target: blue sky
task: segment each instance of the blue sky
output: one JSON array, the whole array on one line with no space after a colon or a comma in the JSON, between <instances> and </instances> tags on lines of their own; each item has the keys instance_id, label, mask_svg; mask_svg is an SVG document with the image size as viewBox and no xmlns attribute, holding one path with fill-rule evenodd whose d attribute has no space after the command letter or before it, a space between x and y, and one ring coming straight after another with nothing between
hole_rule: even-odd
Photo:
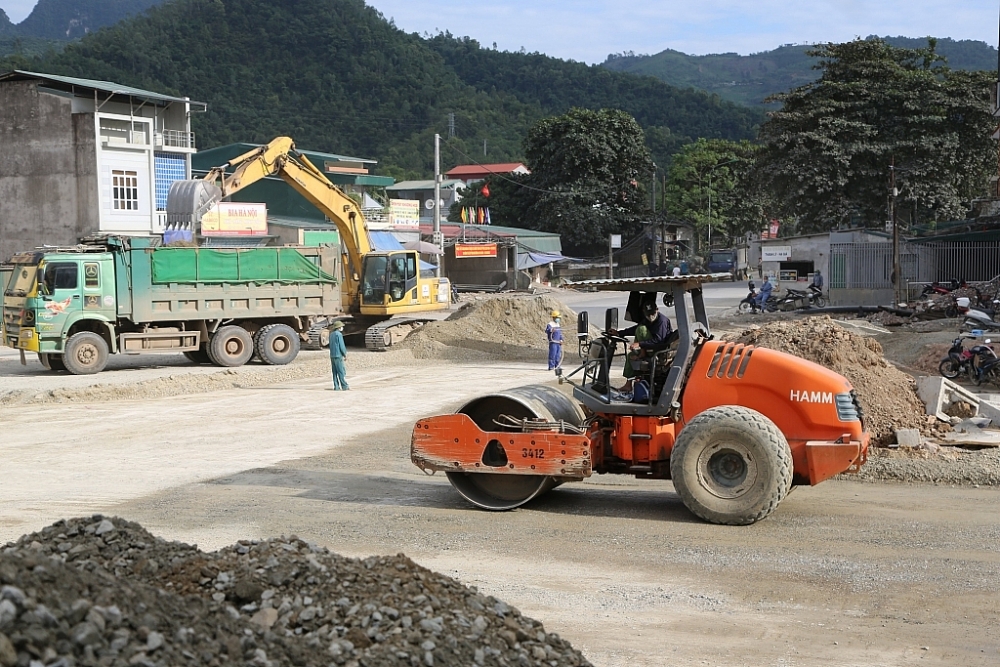
<instances>
[{"instance_id":1,"label":"blue sky","mask_svg":"<svg viewBox=\"0 0 1000 667\"><path fill-rule=\"evenodd\" d=\"M603 61L608 54L622 52L655 53L667 48L694 54L730 52L748 53L769 50L783 44L849 40L857 36L879 35L932 36L980 40L997 46L999 0L690 0L686 2L588 0L366 0L405 31L423 33L447 30L456 35L473 37L488 47L495 42L502 51L524 49L591 63ZM0 5L15 24L24 20L37 0L0 0Z\"/></svg>"}]
</instances>

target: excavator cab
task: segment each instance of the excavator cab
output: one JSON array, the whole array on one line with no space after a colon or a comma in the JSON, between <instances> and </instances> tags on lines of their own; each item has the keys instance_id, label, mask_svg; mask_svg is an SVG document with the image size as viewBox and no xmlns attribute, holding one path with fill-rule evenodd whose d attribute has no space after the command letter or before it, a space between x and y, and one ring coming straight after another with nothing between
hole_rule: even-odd
<instances>
[{"instance_id":1,"label":"excavator cab","mask_svg":"<svg viewBox=\"0 0 1000 667\"><path fill-rule=\"evenodd\" d=\"M374 253L366 255L363 261L363 278L361 298L362 307L390 307L406 303L418 303L419 256L415 251L399 251L387 253Z\"/></svg>"}]
</instances>

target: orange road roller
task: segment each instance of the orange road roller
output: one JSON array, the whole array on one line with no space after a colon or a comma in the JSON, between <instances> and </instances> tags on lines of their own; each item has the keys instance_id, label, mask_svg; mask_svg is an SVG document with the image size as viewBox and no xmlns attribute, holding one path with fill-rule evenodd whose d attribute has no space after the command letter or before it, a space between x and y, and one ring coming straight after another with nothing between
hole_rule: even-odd
<instances>
[{"instance_id":1,"label":"orange road roller","mask_svg":"<svg viewBox=\"0 0 1000 667\"><path fill-rule=\"evenodd\" d=\"M783 352L712 339L701 288L704 282L729 279L728 273L670 277L594 280L574 284L578 287L630 293L624 319L641 324L662 306L673 309L674 321L668 336L629 353L630 342L617 333L617 309L608 309L603 335L591 339L587 312L580 313L577 324L582 365L566 375L557 369L560 386L532 385L475 398L454 414L427 417L414 424L410 460L425 472L444 471L454 488L473 505L493 511L517 508L565 482L580 481L595 473L632 475L638 478L669 479L686 507L701 519L718 524L749 525L771 514L796 483L814 485L842 472L856 472L866 459L869 442L857 396L846 378L817 364ZM626 362L634 372L632 391L626 393L611 387L610 375Z\"/></svg>"}]
</instances>

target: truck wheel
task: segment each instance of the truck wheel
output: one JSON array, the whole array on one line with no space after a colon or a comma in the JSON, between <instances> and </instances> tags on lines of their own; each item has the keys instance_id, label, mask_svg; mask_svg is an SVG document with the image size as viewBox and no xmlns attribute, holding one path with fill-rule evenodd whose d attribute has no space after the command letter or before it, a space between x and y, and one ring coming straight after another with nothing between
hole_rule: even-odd
<instances>
[{"instance_id":1,"label":"truck wheel","mask_svg":"<svg viewBox=\"0 0 1000 667\"><path fill-rule=\"evenodd\" d=\"M295 359L300 350L301 343L298 335L290 326L283 324L271 324L261 329L256 340L256 347L259 357L265 364L274 365L286 365Z\"/></svg>"},{"instance_id":2,"label":"truck wheel","mask_svg":"<svg viewBox=\"0 0 1000 667\"><path fill-rule=\"evenodd\" d=\"M253 353L252 336L240 326L230 325L220 328L210 339L207 349L209 357L214 364L225 367L235 367L244 365L251 357Z\"/></svg>"},{"instance_id":3,"label":"truck wheel","mask_svg":"<svg viewBox=\"0 0 1000 667\"><path fill-rule=\"evenodd\" d=\"M184 356L190 361L196 364L201 364L201 365L213 363L207 351L207 345L201 345L198 350L187 351L183 352Z\"/></svg>"},{"instance_id":4,"label":"truck wheel","mask_svg":"<svg viewBox=\"0 0 1000 667\"><path fill-rule=\"evenodd\" d=\"M92 332L78 332L70 337L66 344L62 362L69 373L77 375L97 374L105 368L108 360L109 352L107 344L101 336ZM52 356L48 359L52 364Z\"/></svg>"},{"instance_id":5,"label":"truck wheel","mask_svg":"<svg viewBox=\"0 0 1000 667\"><path fill-rule=\"evenodd\" d=\"M61 355L48 353L38 353L39 360L46 369L52 371L66 371L66 367L63 363Z\"/></svg>"},{"instance_id":6,"label":"truck wheel","mask_svg":"<svg viewBox=\"0 0 1000 667\"><path fill-rule=\"evenodd\" d=\"M775 424L764 415L752 409L731 405L712 408L694 417L682 430L671 453L670 470L675 489L687 508L701 518L712 523L732 525L748 525L767 517L790 491L792 476L792 457L787 441Z\"/></svg>"}]
</instances>

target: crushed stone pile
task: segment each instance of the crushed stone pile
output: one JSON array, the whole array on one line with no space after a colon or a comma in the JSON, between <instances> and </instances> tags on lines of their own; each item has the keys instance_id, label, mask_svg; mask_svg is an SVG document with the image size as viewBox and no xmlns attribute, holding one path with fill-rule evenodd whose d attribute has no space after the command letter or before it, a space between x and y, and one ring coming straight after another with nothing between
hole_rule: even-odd
<instances>
[{"instance_id":1,"label":"crushed stone pile","mask_svg":"<svg viewBox=\"0 0 1000 667\"><path fill-rule=\"evenodd\" d=\"M442 348L458 348L477 351L508 360L537 360L546 358L548 345L544 327L551 321L551 310L560 311L564 338L565 354L575 348L576 313L560 301L549 295L507 295L497 297L483 297L465 304L445 320L427 323L409 335L400 343L400 347L410 348L416 358L434 358L447 357Z\"/></svg>"},{"instance_id":2,"label":"crushed stone pile","mask_svg":"<svg viewBox=\"0 0 1000 667\"><path fill-rule=\"evenodd\" d=\"M888 363L883 355L881 346L876 340L853 333L839 326L828 317L814 317L791 322L775 322L745 330L735 338L737 342L775 349L807 359L841 374L851 382L856 391L864 413L865 424L872 436L873 444L884 445L895 441L894 431L900 429L919 429L928 436L938 435L938 429L947 427L927 418L923 404L917 396L914 379Z\"/></svg>"},{"instance_id":3,"label":"crushed stone pile","mask_svg":"<svg viewBox=\"0 0 1000 667\"><path fill-rule=\"evenodd\" d=\"M507 604L419 566L403 556L348 559L295 538L240 542L217 552L203 553L193 546L159 539L134 522L99 516L62 521L0 548L0 666L74 667L78 665L154 666L243 664L264 667L295 665L464 667L485 666L579 666L591 664L561 638Z\"/></svg>"}]
</instances>

